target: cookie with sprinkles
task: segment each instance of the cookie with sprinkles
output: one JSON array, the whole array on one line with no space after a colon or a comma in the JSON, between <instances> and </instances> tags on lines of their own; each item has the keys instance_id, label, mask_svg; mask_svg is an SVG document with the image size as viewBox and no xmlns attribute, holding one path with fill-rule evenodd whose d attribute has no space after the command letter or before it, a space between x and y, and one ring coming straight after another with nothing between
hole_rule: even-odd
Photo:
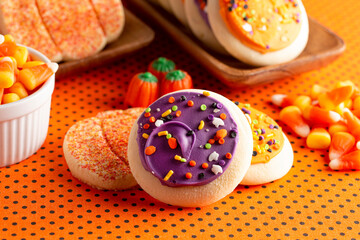
<instances>
[{"instance_id":1,"label":"cookie with sprinkles","mask_svg":"<svg viewBox=\"0 0 360 240\"><path fill-rule=\"evenodd\" d=\"M81 181L97 189L116 190L120 190L130 188L138 184L131 173L127 158L128 138L133 124L144 109L136 108L135 109L107 111L100 113L95 117L79 121L70 128L67 133L64 140L63 149L65 158L72 175Z\"/></svg>"},{"instance_id":2,"label":"cookie with sprinkles","mask_svg":"<svg viewBox=\"0 0 360 240\"><path fill-rule=\"evenodd\" d=\"M190 89L170 93L160 98L148 107L134 124L130 134L128 149L128 157L131 170L139 185L149 194L160 201L173 205L189 207L204 206L217 201L233 191L244 176L250 165L252 152L252 136L250 126L241 110L228 99L216 93L202 90Z\"/></svg>"},{"instance_id":3,"label":"cookie with sprinkles","mask_svg":"<svg viewBox=\"0 0 360 240\"><path fill-rule=\"evenodd\" d=\"M207 0L190 0L185 2L185 12L188 23L191 30L195 36L209 48L212 50L225 55L229 55L227 52L218 41L213 33L208 19L207 10Z\"/></svg>"},{"instance_id":4,"label":"cookie with sprinkles","mask_svg":"<svg viewBox=\"0 0 360 240\"><path fill-rule=\"evenodd\" d=\"M245 63L256 66L263 66L283 63L291 60L297 57L304 49L307 43L309 32L308 20L306 12L301 0L279 0L275 1L271 0L216 0L208 2L208 11L209 21L216 38L229 53L234 57Z\"/></svg>"},{"instance_id":5,"label":"cookie with sprinkles","mask_svg":"<svg viewBox=\"0 0 360 240\"><path fill-rule=\"evenodd\" d=\"M255 185L267 183L281 178L288 173L292 166L293 162L293 151L289 141L277 123L270 117L264 113L251 107L250 104L236 103L245 115L252 129L253 147L251 165L245 176L240 184L245 185Z\"/></svg>"}]
</instances>

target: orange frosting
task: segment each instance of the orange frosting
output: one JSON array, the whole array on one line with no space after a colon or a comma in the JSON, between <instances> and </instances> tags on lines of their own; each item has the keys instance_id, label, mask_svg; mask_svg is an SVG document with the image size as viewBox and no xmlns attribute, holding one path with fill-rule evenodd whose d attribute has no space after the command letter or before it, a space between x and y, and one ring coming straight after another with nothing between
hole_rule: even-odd
<instances>
[{"instance_id":1,"label":"orange frosting","mask_svg":"<svg viewBox=\"0 0 360 240\"><path fill-rule=\"evenodd\" d=\"M297 0L219 0L220 4L220 13L231 33L245 45L259 52L264 53L282 49L290 45L297 37L300 31L301 26L300 17L300 11Z\"/></svg>"},{"instance_id":2,"label":"orange frosting","mask_svg":"<svg viewBox=\"0 0 360 240\"><path fill-rule=\"evenodd\" d=\"M244 104L240 103L238 106L246 115L251 127L253 135L253 155L252 159L251 164L262 163L267 163L281 151L284 143L284 138L282 130L274 120L265 114L253 108L248 104Z\"/></svg>"}]
</instances>

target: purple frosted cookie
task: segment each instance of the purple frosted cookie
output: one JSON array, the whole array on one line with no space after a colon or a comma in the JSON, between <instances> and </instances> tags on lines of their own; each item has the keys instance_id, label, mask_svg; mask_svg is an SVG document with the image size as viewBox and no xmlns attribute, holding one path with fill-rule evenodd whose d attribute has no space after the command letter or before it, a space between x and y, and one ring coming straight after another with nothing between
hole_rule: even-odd
<instances>
[{"instance_id":1,"label":"purple frosted cookie","mask_svg":"<svg viewBox=\"0 0 360 240\"><path fill-rule=\"evenodd\" d=\"M236 105L221 95L212 92L191 89L193 90L178 91L168 94L160 98L147 108L134 125L129 138L128 155L131 170L135 178L141 187L153 197L163 202L174 205L192 207L208 205L226 196L240 183L250 165L252 154L252 136L250 127L244 115Z\"/></svg>"}]
</instances>

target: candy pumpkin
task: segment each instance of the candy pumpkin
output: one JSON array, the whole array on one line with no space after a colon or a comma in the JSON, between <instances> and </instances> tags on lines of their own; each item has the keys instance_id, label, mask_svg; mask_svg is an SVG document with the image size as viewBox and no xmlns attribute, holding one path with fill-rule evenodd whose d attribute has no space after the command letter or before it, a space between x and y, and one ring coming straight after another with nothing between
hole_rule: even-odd
<instances>
[{"instance_id":1,"label":"candy pumpkin","mask_svg":"<svg viewBox=\"0 0 360 240\"><path fill-rule=\"evenodd\" d=\"M154 75L149 72L141 73L135 75L131 80L126 96L125 100L125 104L127 104L133 107L147 107L158 98L158 80Z\"/></svg>"},{"instance_id":2,"label":"candy pumpkin","mask_svg":"<svg viewBox=\"0 0 360 240\"><path fill-rule=\"evenodd\" d=\"M187 72L180 70L175 70L170 72L166 75L162 81L161 88L161 95L163 95L174 91L193 88L192 78L191 77Z\"/></svg>"},{"instance_id":3,"label":"candy pumpkin","mask_svg":"<svg viewBox=\"0 0 360 240\"><path fill-rule=\"evenodd\" d=\"M166 75L168 73L171 71L175 70L175 63L172 61L164 57L159 57L150 63L148 67L148 71L158 78L159 81L161 81Z\"/></svg>"}]
</instances>

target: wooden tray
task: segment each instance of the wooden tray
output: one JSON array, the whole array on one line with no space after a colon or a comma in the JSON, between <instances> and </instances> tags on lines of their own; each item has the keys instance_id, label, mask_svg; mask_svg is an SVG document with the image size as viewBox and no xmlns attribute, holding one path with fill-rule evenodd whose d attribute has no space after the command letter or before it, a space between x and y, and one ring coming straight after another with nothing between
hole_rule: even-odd
<instances>
[{"instance_id":1,"label":"wooden tray","mask_svg":"<svg viewBox=\"0 0 360 240\"><path fill-rule=\"evenodd\" d=\"M118 39L113 42L109 44L99 53L83 59L74 61L63 62L59 64L59 69L56 75L56 79L60 78L86 70L91 68L110 63L118 59L136 51L148 45L154 38L155 34L153 30L145 24L129 11L125 8L125 24L124 29L122 33Z\"/></svg>"},{"instance_id":2,"label":"wooden tray","mask_svg":"<svg viewBox=\"0 0 360 240\"><path fill-rule=\"evenodd\" d=\"M157 5L151 4L144 0L131 0L127 2L129 7L140 13L162 27L168 34L171 37L194 58L198 61L210 72L228 86L233 87L241 87L263 83L291 76L325 66L336 59L345 49L344 41L332 31L326 28L310 17L309 18L309 26L310 30L308 43L305 49L301 55L295 59L286 63L263 67L255 67L247 65L231 57L222 56L208 49L201 48L203 45L193 36L189 30L184 27L170 14Z\"/></svg>"}]
</instances>

